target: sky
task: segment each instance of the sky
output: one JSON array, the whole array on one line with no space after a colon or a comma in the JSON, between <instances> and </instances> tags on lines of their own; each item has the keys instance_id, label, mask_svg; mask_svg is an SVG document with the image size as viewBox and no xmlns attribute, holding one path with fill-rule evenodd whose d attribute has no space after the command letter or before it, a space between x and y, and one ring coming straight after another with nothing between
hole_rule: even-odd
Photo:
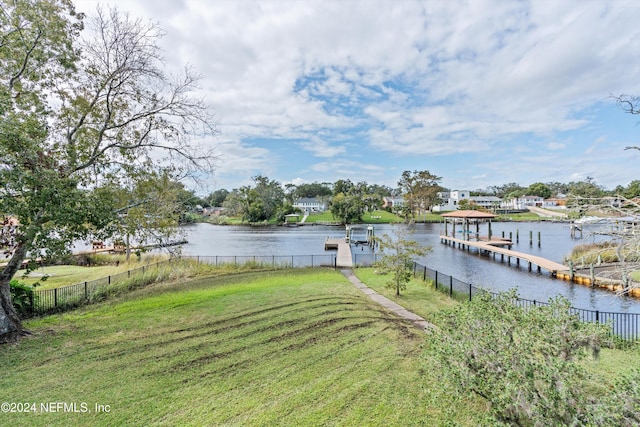
<instances>
[{"instance_id":1,"label":"sky","mask_svg":"<svg viewBox=\"0 0 640 427\"><path fill-rule=\"evenodd\" d=\"M197 192L204 194L223 188L230 190L252 184L251 176L261 175L284 184L331 182L341 179L396 187L403 170L427 170L441 178L441 184L449 189L472 190L514 182L524 186L537 182L573 182L590 178L608 190L640 178L640 150L625 150L625 146L640 146L640 115L625 114L612 96L640 94L640 3L636 0L531 0L427 0L323 0L113 0L100 2L141 20L156 22L167 34L160 40L168 70L176 70L188 63L203 76L198 93L214 110L218 135L203 142L214 147L219 159L214 173ZM75 0L77 10L94 15L97 0Z\"/></svg>"}]
</instances>

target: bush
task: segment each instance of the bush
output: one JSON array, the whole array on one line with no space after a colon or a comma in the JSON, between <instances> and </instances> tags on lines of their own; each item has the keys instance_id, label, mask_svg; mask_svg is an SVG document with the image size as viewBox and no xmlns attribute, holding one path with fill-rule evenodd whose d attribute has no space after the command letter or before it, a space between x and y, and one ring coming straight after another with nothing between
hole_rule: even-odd
<instances>
[{"instance_id":1,"label":"bush","mask_svg":"<svg viewBox=\"0 0 640 427\"><path fill-rule=\"evenodd\" d=\"M606 325L583 323L569 311L569 302L561 298L550 301L550 305L522 308L512 303L518 294L510 291L495 298L486 293L475 297L472 301L441 313L435 323L438 327L429 338L426 355L432 360L430 369L437 369L448 400L471 394L484 398L489 405L496 424L532 426L541 425L608 425L598 420L600 409L606 401L609 417L625 411L621 405L614 406L615 399L608 399L605 393L594 393L594 388L604 382L588 374L579 361L591 352L596 356L601 346L608 343L609 331Z\"/></svg>"},{"instance_id":2,"label":"bush","mask_svg":"<svg viewBox=\"0 0 640 427\"><path fill-rule=\"evenodd\" d=\"M10 291L13 304L20 317L26 317L32 314L34 307L34 303L33 288L15 279L10 281Z\"/></svg>"}]
</instances>

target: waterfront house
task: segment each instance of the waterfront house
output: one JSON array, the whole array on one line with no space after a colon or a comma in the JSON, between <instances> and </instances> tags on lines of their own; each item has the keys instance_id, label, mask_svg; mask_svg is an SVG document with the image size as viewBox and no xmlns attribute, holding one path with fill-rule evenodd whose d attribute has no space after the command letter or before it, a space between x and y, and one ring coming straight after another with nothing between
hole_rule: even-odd
<instances>
[{"instance_id":1,"label":"waterfront house","mask_svg":"<svg viewBox=\"0 0 640 427\"><path fill-rule=\"evenodd\" d=\"M437 194L442 201L441 204L433 206L431 211L438 212L449 212L458 210L460 201L467 200L476 204L477 206L488 209L493 209L499 206L502 200L495 196L471 196L469 190L454 190L452 191L444 191Z\"/></svg>"},{"instance_id":2,"label":"waterfront house","mask_svg":"<svg viewBox=\"0 0 640 427\"><path fill-rule=\"evenodd\" d=\"M325 202L317 198L300 198L293 203L293 207L299 209L304 212L322 212L327 210L327 206Z\"/></svg>"},{"instance_id":3,"label":"waterfront house","mask_svg":"<svg viewBox=\"0 0 640 427\"><path fill-rule=\"evenodd\" d=\"M393 209L396 208L400 208L404 206L404 198L402 197L383 197L383 201L382 208L384 209L389 208Z\"/></svg>"}]
</instances>

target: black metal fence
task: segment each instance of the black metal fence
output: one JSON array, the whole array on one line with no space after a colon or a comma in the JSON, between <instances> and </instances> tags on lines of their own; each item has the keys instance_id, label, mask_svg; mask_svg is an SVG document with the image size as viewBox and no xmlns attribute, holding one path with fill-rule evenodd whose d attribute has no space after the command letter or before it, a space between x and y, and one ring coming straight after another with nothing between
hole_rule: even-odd
<instances>
[{"instance_id":1,"label":"black metal fence","mask_svg":"<svg viewBox=\"0 0 640 427\"><path fill-rule=\"evenodd\" d=\"M102 278L61 287L50 289L36 289L32 291L30 299L30 315L37 315L57 311L61 311L85 304L94 300L101 295L104 295L112 284L128 279L137 274L143 274L151 268L169 264L172 260L166 260L155 263L146 265Z\"/></svg>"},{"instance_id":2,"label":"black metal fence","mask_svg":"<svg viewBox=\"0 0 640 427\"><path fill-rule=\"evenodd\" d=\"M105 295L113 285L138 274L143 274L151 268L169 264L172 260L165 260L95 280L87 281L71 285L50 289L35 289L31 292L29 308L22 313L27 316L39 315L53 312L66 310L95 301ZM324 254L319 255L267 256L183 256L182 259L190 259L200 263L204 263L217 266L221 266L225 264L244 265L251 263L276 268L330 267L335 268L336 262L336 254Z\"/></svg>"},{"instance_id":3,"label":"black metal fence","mask_svg":"<svg viewBox=\"0 0 640 427\"><path fill-rule=\"evenodd\" d=\"M137 274L143 274L150 268L168 264L172 260L165 260L99 279L53 289L37 289L32 291L29 314L37 315L55 311L60 311L88 303L107 292L112 284L128 279ZM336 267L336 254L277 256L185 256L181 258L217 266L228 264L243 265L251 263L275 268ZM606 312L574 308L570 308L582 321L609 324L614 334L626 340L640 340L640 314L631 313ZM414 263L414 277L433 281L436 289L446 293L452 298L459 300L470 300L477 294L488 291L417 263ZM373 265L379 259L377 254L361 254L355 253L353 257L354 267L365 267ZM515 302L520 306L525 307L548 304L548 303L520 298Z\"/></svg>"},{"instance_id":4,"label":"black metal fence","mask_svg":"<svg viewBox=\"0 0 640 427\"><path fill-rule=\"evenodd\" d=\"M634 341L640 339L640 314L634 313L607 312L595 310L590 310L572 307L570 309L572 313L577 315L580 320L584 322L591 322L605 324L609 325L613 334L625 340ZM436 289L446 293L452 298L459 300L465 300L469 301L476 295L482 292L489 292L492 296L497 294L474 286L470 284L417 263L414 263L414 277L426 280L432 280ZM518 298L513 302L521 307L526 308L535 306L548 305L548 303L529 299Z\"/></svg>"},{"instance_id":5,"label":"black metal fence","mask_svg":"<svg viewBox=\"0 0 640 427\"><path fill-rule=\"evenodd\" d=\"M279 256L275 255L263 256L192 256L184 256L181 258L195 260L199 263L204 263L217 266L227 264L242 265L252 263L279 268L293 268L316 267L335 267L336 261L336 253L332 254L312 255L287 255Z\"/></svg>"}]
</instances>

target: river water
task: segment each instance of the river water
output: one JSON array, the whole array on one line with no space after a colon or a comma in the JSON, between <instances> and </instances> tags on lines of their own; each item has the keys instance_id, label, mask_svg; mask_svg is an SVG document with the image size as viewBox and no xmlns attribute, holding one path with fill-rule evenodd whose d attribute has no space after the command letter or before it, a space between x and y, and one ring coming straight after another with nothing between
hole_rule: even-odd
<instances>
[{"instance_id":1,"label":"river water","mask_svg":"<svg viewBox=\"0 0 640 427\"><path fill-rule=\"evenodd\" d=\"M640 299L617 296L607 291L552 278L548 272L529 272L526 261L519 267L513 262L509 264L479 254L475 251L467 252L452 246L440 243L439 235L443 230L443 224L416 224L411 239L433 248L424 258L417 260L423 265L471 284L494 291L500 291L516 288L522 298L543 301L558 295L563 295L577 308L614 312L640 313ZM185 227L187 241L182 250L185 255L214 256L248 256L325 255L332 252L323 250L326 237L343 237L345 233L344 227L316 226L308 225L300 227L267 226L263 227L237 226L222 226L200 223ZM578 244L592 242L594 238L585 233L585 238L572 240L568 223L536 223L506 222L492 224L492 235L509 237L510 232L514 242L512 250L536 255L561 263L564 257ZM395 225L375 225L374 231L377 236L384 234L394 235ZM366 240L366 226L356 226L353 239ZM359 254L371 253L371 247L359 245L352 248L356 261ZM481 230L481 234L487 234L487 230ZM520 242L515 242L518 234ZM530 234L533 238L530 244Z\"/></svg>"}]
</instances>

